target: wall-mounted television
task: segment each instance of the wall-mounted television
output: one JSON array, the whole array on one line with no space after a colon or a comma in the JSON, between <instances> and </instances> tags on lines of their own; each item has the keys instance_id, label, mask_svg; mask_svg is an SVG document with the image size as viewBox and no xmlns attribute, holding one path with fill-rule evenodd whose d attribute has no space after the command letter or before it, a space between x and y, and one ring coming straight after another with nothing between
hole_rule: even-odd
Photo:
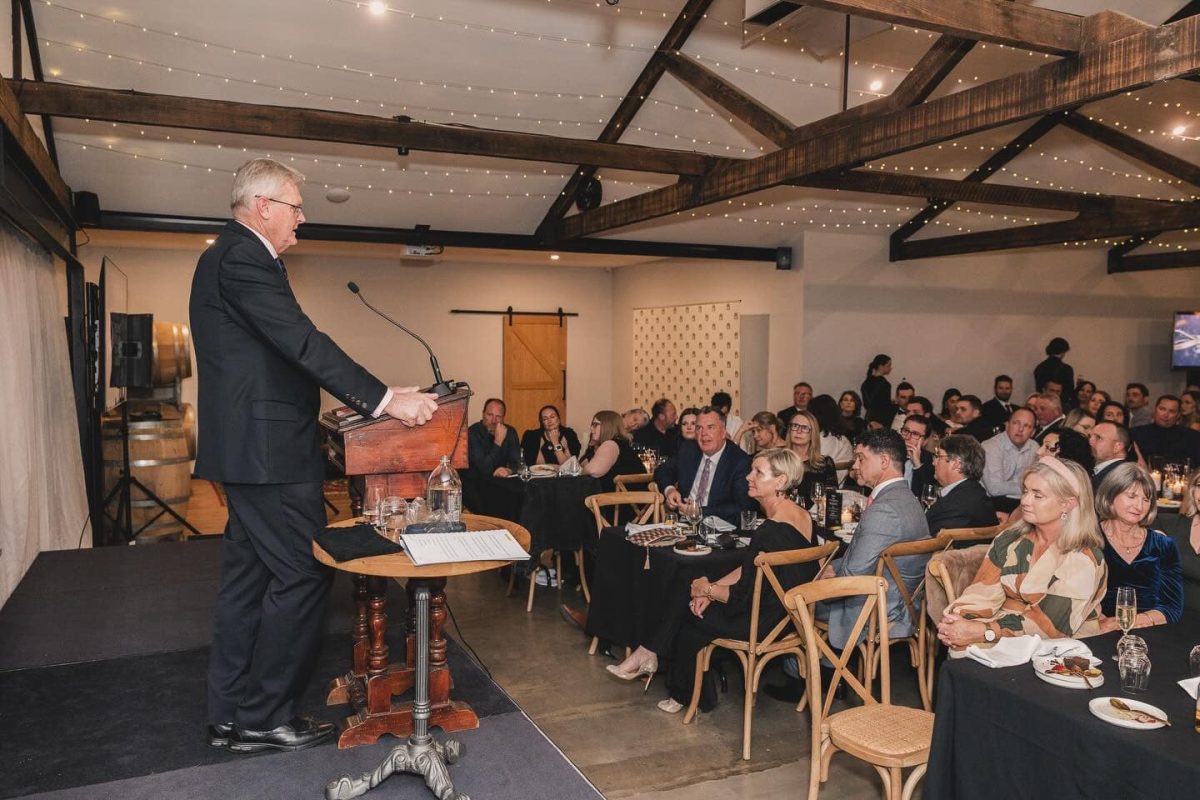
<instances>
[{"instance_id":1,"label":"wall-mounted television","mask_svg":"<svg viewBox=\"0 0 1200 800\"><path fill-rule=\"evenodd\" d=\"M1200 311L1176 311L1174 317L1173 334L1172 367L1179 368L1200 369Z\"/></svg>"}]
</instances>

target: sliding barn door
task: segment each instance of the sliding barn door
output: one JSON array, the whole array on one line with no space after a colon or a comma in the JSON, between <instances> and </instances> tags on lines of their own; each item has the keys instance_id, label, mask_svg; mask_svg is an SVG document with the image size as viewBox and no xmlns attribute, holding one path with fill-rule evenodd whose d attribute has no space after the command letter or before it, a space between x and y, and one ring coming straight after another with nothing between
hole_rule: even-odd
<instances>
[{"instance_id":1,"label":"sliding barn door","mask_svg":"<svg viewBox=\"0 0 1200 800\"><path fill-rule=\"evenodd\" d=\"M538 410L549 403L558 407L565 423L566 413L566 371L567 319L556 316L513 315L509 324L509 317L502 318L504 351L503 391L507 409L507 422L519 433L538 426Z\"/></svg>"}]
</instances>

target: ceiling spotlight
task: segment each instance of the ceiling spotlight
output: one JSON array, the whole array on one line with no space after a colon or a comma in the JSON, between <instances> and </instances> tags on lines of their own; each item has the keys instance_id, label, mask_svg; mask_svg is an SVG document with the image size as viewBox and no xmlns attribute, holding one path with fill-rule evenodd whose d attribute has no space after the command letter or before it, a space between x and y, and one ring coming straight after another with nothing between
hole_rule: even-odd
<instances>
[{"instance_id":1,"label":"ceiling spotlight","mask_svg":"<svg viewBox=\"0 0 1200 800\"><path fill-rule=\"evenodd\" d=\"M883 84L882 80L876 79L869 84L869 89L874 92L878 92L883 88Z\"/></svg>"},{"instance_id":2,"label":"ceiling spotlight","mask_svg":"<svg viewBox=\"0 0 1200 800\"><path fill-rule=\"evenodd\" d=\"M351 193L347 188L335 187L329 190L326 195L326 199L332 203L338 204L346 202L351 198Z\"/></svg>"},{"instance_id":3,"label":"ceiling spotlight","mask_svg":"<svg viewBox=\"0 0 1200 800\"><path fill-rule=\"evenodd\" d=\"M605 0L606 3L611 6L617 6L620 0Z\"/></svg>"},{"instance_id":4,"label":"ceiling spotlight","mask_svg":"<svg viewBox=\"0 0 1200 800\"><path fill-rule=\"evenodd\" d=\"M381 0L372 0L368 5L369 10L373 15L380 16L384 15L387 10L387 4Z\"/></svg>"},{"instance_id":5,"label":"ceiling spotlight","mask_svg":"<svg viewBox=\"0 0 1200 800\"><path fill-rule=\"evenodd\" d=\"M1172 134L1176 136L1181 136L1186 133L1187 129L1187 125L1178 125L1173 128Z\"/></svg>"}]
</instances>

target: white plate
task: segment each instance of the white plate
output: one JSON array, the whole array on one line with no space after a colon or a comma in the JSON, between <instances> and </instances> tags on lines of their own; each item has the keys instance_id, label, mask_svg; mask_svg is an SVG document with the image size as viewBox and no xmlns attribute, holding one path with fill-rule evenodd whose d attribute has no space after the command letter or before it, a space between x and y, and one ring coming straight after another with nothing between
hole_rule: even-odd
<instances>
[{"instance_id":1,"label":"white plate","mask_svg":"<svg viewBox=\"0 0 1200 800\"><path fill-rule=\"evenodd\" d=\"M1077 676L1053 674L1045 672L1054 664L1057 659L1051 656L1036 656L1030 661L1036 675L1039 679L1056 686L1075 689L1088 689L1087 685L1083 679ZM1104 677L1102 673L1099 677L1087 677L1093 689L1104 684ZM1099 667L1102 663L1099 659L1092 657L1090 662L1093 667Z\"/></svg>"},{"instance_id":2,"label":"white plate","mask_svg":"<svg viewBox=\"0 0 1200 800\"><path fill-rule=\"evenodd\" d=\"M1111 697L1096 697L1089 701L1089 709L1091 713L1108 723L1122 727L1138 730L1151 730L1164 727L1164 723L1158 722L1142 723L1126 718L1123 712L1113 707L1110 702ZM1133 710L1141 711L1165 719L1169 719L1168 715L1160 709L1150 704L1127 698L1120 698Z\"/></svg>"},{"instance_id":3,"label":"white plate","mask_svg":"<svg viewBox=\"0 0 1200 800\"><path fill-rule=\"evenodd\" d=\"M706 555L712 552L711 548L705 545L701 545L693 550L689 550L681 549L677 547L673 548L675 553L686 556L699 556Z\"/></svg>"}]
</instances>

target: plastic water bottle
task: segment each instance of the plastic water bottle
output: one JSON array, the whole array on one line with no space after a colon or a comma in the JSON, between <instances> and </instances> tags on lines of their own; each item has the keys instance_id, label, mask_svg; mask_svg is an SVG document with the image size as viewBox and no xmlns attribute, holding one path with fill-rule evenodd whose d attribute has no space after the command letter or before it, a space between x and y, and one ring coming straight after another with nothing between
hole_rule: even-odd
<instances>
[{"instance_id":1,"label":"plastic water bottle","mask_svg":"<svg viewBox=\"0 0 1200 800\"><path fill-rule=\"evenodd\" d=\"M444 455L428 479L426 500L429 514L432 516L436 514L441 515L449 522L457 522L461 521L462 501L462 483L456 471L451 465L449 455Z\"/></svg>"}]
</instances>

